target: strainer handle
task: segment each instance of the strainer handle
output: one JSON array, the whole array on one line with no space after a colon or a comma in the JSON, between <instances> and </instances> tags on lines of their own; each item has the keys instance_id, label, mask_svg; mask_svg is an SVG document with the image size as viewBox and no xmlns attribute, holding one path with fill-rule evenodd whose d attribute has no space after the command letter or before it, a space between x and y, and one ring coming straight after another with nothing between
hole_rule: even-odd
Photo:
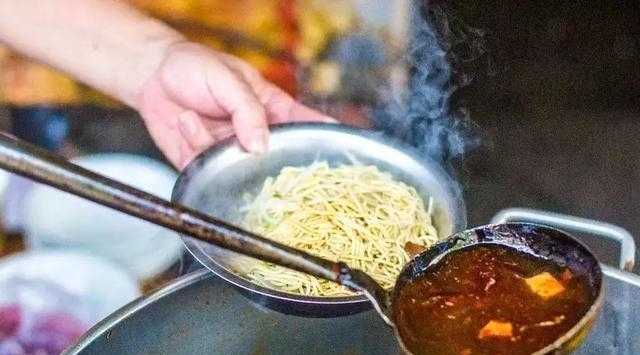
<instances>
[{"instance_id":1,"label":"strainer handle","mask_svg":"<svg viewBox=\"0 0 640 355\"><path fill-rule=\"evenodd\" d=\"M626 230L618 226L604 222L578 217L533 209L519 208L509 208L499 212L492 218L491 223L522 222L528 222L540 224L575 232L587 233L598 236L601 236L614 241L620 245L619 268L626 271L632 271L635 263L635 257L636 249L635 242L631 234Z\"/></svg>"}]
</instances>

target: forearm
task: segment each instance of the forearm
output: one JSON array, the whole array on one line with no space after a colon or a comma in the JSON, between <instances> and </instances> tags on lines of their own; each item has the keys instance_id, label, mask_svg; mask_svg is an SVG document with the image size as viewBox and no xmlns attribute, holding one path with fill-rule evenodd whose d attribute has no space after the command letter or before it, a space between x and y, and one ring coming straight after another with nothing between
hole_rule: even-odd
<instances>
[{"instance_id":1,"label":"forearm","mask_svg":"<svg viewBox=\"0 0 640 355\"><path fill-rule=\"evenodd\" d=\"M147 17L120 1L111 0L0 0L0 41L8 45L17 51L68 73L86 84L111 95L129 105L135 107L140 88L158 66L167 47L174 43L182 40L180 34L158 21Z\"/></svg>"}]
</instances>

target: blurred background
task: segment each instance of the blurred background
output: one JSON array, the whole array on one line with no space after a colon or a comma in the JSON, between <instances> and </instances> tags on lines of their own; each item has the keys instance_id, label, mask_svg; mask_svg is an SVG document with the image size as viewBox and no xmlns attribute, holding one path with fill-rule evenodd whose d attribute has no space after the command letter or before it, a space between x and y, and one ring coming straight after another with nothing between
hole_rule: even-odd
<instances>
[{"instance_id":1,"label":"blurred background","mask_svg":"<svg viewBox=\"0 0 640 355\"><path fill-rule=\"evenodd\" d=\"M640 236L640 3L636 1L431 1L438 10L435 32L439 31L458 83L450 88L452 110L464 108L463 117L473 129L477 141L451 161L444 161L463 186L470 225L486 224L497 211L509 207L531 207L607 221L628 229L635 236ZM411 1L320 0L130 0L134 5L174 26L195 40L242 57L291 94L348 124L362 127L393 128L378 112L393 110L391 103L409 84L417 63L407 59L419 44ZM149 225L3 173L0 179L3 224L0 245L0 341L16 317L21 314L40 319L56 331L30 330L39 339L50 337L73 339L93 323L127 302L190 270L195 265L184 253L176 236ZM72 159L85 166L168 198L177 173L167 164L150 139L136 113L54 71L0 48L0 128ZM618 252L614 246L595 239L587 241L605 262L614 262ZM58 283L59 275L75 275L65 284ZM70 317L76 320L72 329L61 327ZM46 303L38 294L57 294ZM80 265L87 273L69 273ZM110 276L95 281L95 272ZM104 288L107 283L122 286Z\"/></svg>"}]
</instances>

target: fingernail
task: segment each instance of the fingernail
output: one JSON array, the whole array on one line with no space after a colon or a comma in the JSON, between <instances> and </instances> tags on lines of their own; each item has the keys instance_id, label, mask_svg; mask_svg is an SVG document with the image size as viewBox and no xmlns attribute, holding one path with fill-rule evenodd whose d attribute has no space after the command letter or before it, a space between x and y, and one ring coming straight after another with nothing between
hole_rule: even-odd
<instances>
[{"instance_id":1,"label":"fingernail","mask_svg":"<svg viewBox=\"0 0 640 355\"><path fill-rule=\"evenodd\" d=\"M251 153L258 154L262 154L266 152L268 148L268 132L261 132L261 133L257 135L256 139L255 139L251 142L249 146L249 150Z\"/></svg>"},{"instance_id":2,"label":"fingernail","mask_svg":"<svg viewBox=\"0 0 640 355\"><path fill-rule=\"evenodd\" d=\"M179 122L183 131L193 138L197 133L197 129L195 121L197 118L192 111L187 111L179 114Z\"/></svg>"}]
</instances>

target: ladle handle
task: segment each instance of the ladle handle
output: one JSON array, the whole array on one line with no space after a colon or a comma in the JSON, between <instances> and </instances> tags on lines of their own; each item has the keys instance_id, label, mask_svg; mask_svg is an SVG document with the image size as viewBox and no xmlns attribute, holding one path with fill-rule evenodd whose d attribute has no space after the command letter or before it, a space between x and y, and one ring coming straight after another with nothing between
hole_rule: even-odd
<instances>
[{"instance_id":1,"label":"ladle handle","mask_svg":"<svg viewBox=\"0 0 640 355\"><path fill-rule=\"evenodd\" d=\"M0 168L4 169L97 203L165 227L199 240L241 253L346 285L355 289L362 289L350 277L351 273L346 265L326 260L264 238L212 217L181 205L173 203L83 168L68 161L62 157L20 140L4 133L0 133Z\"/></svg>"}]
</instances>

